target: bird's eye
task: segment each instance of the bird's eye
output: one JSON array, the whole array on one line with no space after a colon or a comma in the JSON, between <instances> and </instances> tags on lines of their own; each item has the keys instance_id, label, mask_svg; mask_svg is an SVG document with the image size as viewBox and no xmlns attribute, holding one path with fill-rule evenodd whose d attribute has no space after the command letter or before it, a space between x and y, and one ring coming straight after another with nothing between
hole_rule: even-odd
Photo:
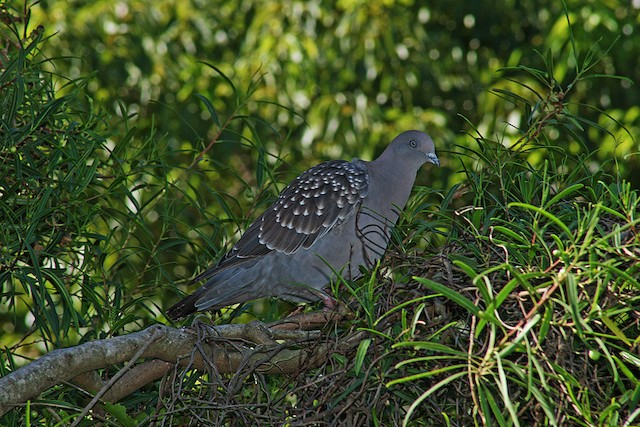
<instances>
[{"instance_id":1,"label":"bird's eye","mask_svg":"<svg viewBox=\"0 0 640 427\"><path fill-rule=\"evenodd\" d=\"M411 147L414 148L418 147L417 146L417 141L415 140L410 140L410 142L409 142Z\"/></svg>"}]
</instances>

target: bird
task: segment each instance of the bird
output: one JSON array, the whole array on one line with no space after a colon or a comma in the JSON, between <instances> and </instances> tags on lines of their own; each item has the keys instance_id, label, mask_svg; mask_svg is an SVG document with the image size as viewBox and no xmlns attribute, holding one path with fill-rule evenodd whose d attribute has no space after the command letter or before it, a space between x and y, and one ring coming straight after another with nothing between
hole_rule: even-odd
<instances>
[{"instance_id":1,"label":"bird","mask_svg":"<svg viewBox=\"0 0 640 427\"><path fill-rule=\"evenodd\" d=\"M384 254L390 239L390 234L407 202L415 182L418 170L426 163L440 165L432 138L422 131L410 130L398 135L374 161L365 161L355 157L351 162L344 160L329 160L305 171L283 189L273 204L252 223L232 248L219 262L195 277L192 282L205 282L201 287L165 311L168 318L175 320L200 311L213 311L232 305L266 297L274 297L296 303L323 301L326 307L333 307L336 301L323 289L339 277L355 279L362 275L360 267L371 268Z\"/></svg>"}]
</instances>

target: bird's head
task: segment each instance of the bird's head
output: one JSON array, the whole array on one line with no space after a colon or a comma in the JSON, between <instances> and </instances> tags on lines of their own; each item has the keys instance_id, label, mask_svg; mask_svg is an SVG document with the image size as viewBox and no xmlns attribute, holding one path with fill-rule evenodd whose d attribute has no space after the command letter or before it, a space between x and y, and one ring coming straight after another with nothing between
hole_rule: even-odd
<instances>
[{"instance_id":1,"label":"bird's head","mask_svg":"<svg viewBox=\"0 0 640 427\"><path fill-rule=\"evenodd\" d=\"M390 161L397 166L412 168L415 172L425 163L432 163L439 166L439 160L436 154L434 143L430 136L423 132L415 130L411 130L402 133L395 138L379 158L381 160Z\"/></svg>"}]
</instances>

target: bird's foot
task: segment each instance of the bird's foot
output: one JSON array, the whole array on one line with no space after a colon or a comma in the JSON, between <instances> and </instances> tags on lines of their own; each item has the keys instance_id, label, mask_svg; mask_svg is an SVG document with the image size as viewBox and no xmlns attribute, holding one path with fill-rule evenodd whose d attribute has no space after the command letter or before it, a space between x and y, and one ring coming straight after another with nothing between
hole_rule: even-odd
<instances>
[{"instance_id":1,"label":"bird's foot","mask_svg":"<svg viewBox=\"0 0 640 427\"><path fill-rule=\"evenodd\" d=\"M303 305L299 305L293 309L287 313L286 313L285 317L290 317L299 315L303 314L305 310L305 306Z\"/></svg>"},{"instance_id":2,"label":"bird's foot","mask_svg":"<svg viewBox=\"0 0 640 427\"><path fill-rule=\"evenodd\" d=\"M323 295L322 296L322 301L324 305L324 309L333 310L335 310L340 304L337 300L330 296L326 294L325 294Z\"/></svg>"}]
</instances>

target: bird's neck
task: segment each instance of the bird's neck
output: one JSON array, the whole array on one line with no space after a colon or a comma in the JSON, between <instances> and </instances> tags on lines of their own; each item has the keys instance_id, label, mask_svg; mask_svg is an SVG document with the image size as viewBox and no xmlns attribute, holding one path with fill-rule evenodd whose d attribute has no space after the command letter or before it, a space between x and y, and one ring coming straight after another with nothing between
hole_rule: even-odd
<instances>
[{"instance_id":1,"label":"bird's neck","mask_svg":"<svg viewBox=\"0 0 640 427\"><path fill-rule=\"evenodd\" d=\"M405 207L415 181L417 171L410 167L404 167L392 161L380 161L385 159L381 156L377 159L369 163L368 167L371 175L377 177L371 181L386 186L392 191L384 191L385 194L390 195L389 200L391 204L396 206L401 209Z\"/></svg>"}]
</instances>

